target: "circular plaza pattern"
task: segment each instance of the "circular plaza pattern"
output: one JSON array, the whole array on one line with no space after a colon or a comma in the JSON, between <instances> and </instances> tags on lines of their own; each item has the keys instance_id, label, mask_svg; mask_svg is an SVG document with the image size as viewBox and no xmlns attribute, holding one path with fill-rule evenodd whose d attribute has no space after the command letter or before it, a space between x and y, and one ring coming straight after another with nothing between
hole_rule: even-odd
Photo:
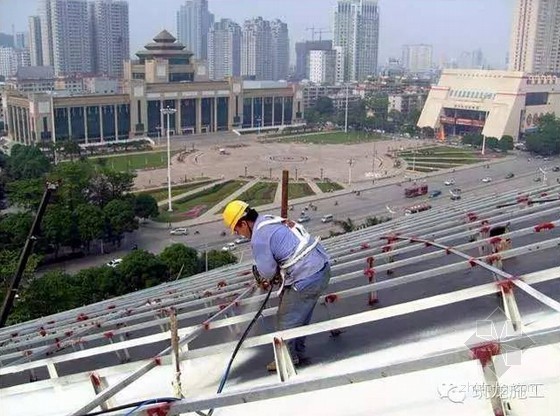
<instances>
[{"instance_id":1,"label":"circular plaza pattern","mask_svg":"<svg viewBox=\"0 0 560 416\"><path fill-rule=\"evenodd\" d=\"M176 155L172 158L172 183L180 183L202 177L216 179L236 179L243 176L277 180L282 177L282 170L289 170L291 178L327 179L347 185L350 176L353 183L371 181L373 177L378 178L390 177L401 172L393 167L393 160L388 156L389 150L397 148L409 148L419 143L413 140L401 140L397 142L389 140L365 143L349 144L324 144L260 142L251 137L231 138L231 143L205 145L203 139L196 142L196 150L183 157ZM166 168L147 171L139 171L136 180L137 188L146 188L165 184L167 175Z\"/></svg>"}]
</instances>

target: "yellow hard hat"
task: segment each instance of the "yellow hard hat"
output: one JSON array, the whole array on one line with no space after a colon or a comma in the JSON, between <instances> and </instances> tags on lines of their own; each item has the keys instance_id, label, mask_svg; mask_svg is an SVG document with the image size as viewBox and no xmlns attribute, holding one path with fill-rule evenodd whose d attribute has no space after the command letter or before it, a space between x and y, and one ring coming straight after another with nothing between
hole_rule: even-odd
<instances>
[{"instance_id":1,"label":"yellow hard hat","mask_svg":"<svg viewBox=\"0 0 560 416\"><path fill-rule=\"evenodd\" d=\"M247 203L239 200L235 200L227 204L223 212L223 220L226 227L230 228L231 232L233 233L238 221L244 216L246 210L249 206Z\"/></svg>"}]
</instances>

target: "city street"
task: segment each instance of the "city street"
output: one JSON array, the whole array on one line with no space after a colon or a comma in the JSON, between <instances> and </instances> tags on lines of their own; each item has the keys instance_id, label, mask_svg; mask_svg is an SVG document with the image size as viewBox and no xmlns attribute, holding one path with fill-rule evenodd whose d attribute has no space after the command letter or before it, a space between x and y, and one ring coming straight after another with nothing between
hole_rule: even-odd
<instances>
[{"instance_id":1,"label":"city street","mask_svg":"<svg viewBox=\"0 0 560 416\"><path fill-rule=\"evenodd\" d=\"M480 166L458 170L454 173L444 173L428 178L429 191L441 189L442 195L433 199L423 198L404 199L404 189L412 183L406 182L400 186L393 184L384 187L383 182L374 185L361 183L354 188L360 191L360 196L350 192L343 195L339 193L319 195L313 202L318 211L309 211L310 221L304 225L314 234L325 237L329 235L329 231L341 231L335 223L323 224L320 220L323 215L332 214L335 220L345 220L349 217L358 224L369 216L391 216L386 207L388 206L398 215L403 215L403 209L412 205L427 201L434 206L449 202L449 188L460 187L464 195L477 195L484 196L490 193L496 194L508 190L533 186L539 167L547 167L547 181L556 181L560 174L551 172L552 167L560 164L559 158L548 161L532 159L528 162L528 153L519 153L516 159L490 164L490 169ZM129 252L132 245L137 244L140 249L158 253L172 243L182 243L201 251L221 248L236 238L228 234L221 236L225 228L217 216L215 221L195 226L189 227L190 234L186 236L171 236L168 229L161 228L161 224L144 223L136 232L127 235L123 242L122 249L106 255L93 255L70 262L62 263L39 270L42 271L60 269L70 273L75 273L84 268L102 265L114 258L122 257ZM250 256L250 244L244 244L234 249L234 253L243 260ZM293 211L288 212L291 218L296 219L306 204L295 203ZM444 181L453 178L457 183L453 186L445 186ZM487 183L481 182L484 177L491 177L493 182ZM511 179L504 179L508 173L514 173L515 177ZM280 214L278 210L264 213Z\"/></svg>"}]
</instances>

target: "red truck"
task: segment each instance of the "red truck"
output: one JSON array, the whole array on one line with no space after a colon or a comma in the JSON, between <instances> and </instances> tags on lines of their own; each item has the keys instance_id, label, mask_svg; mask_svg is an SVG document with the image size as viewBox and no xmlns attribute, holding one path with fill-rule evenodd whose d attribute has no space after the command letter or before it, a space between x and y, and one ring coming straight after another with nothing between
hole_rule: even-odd
<instances>
[{"instance_id":1,"label":"red truck","mask_svg":"<svg viewBox=\"0 0 560 416\"><path fill-rule=\"evenodd\" d=\"M424 185L416 185L405 189L405 197L408 198L412 198L420 196L425 195L428 193L428 185L426 184Z\"/></svg>"}]
</instances>

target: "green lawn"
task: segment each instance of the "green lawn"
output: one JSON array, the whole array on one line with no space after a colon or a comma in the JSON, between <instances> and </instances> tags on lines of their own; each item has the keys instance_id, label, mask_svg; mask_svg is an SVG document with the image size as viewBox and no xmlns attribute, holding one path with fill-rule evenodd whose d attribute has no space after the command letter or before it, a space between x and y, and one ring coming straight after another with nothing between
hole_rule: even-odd
<instances>
[{"instance_id":1,"label":"green lawn","mask_svg":"<svg viewBox=\"0 0 560 416\"><path fill-rule=\"evenodd\" d=\"M134 154L114 156L110 156L92 159L94 161L98 164L104 163L109 167L113 168L119 171L126 171L142 169L160 168L166 166L167 166L167 151L159 151L157 152L149 152ZM176 153L178 152L172 152L172 155Z\"/></svg>"},{"instance_id":2,"label":"green lawn","mask_svg":"<svg viewBox=\"0 0 560 416\"><path fill-rule=\"evenodd\" d=\"M415 164L415 170L421 172L429 172L480 162L482 160L477 153L471 150L460 149L446 146L440 147L419 148L415 155L410 149L399 153L397 155L408 163L408 170L412 171L412 165Z\"/></svg>"},{"instance_id":3,"label":"green lawn","mask_svg":"<svg viewBox=\"0 0 560 416\"><path fill-rule=\"evenodd\" d=\"M383 140L385 137L377 133L351 132L346 133L337 131L328 133L313 134L302 136L291 136L278 140L281 141L288 141L300 143L317 144L352 144L364 142L368 142L378 140Z\"/></svg>"},{"instance_id":4,"label":"green lawn","mask_svg":"<svg viewBox=\"0 0 560 416\"><path fill-rule=\"evenodd\" d=\"M309 196L316 195L311 188L307 183L290 183L288 187L288 197L290 200L304 197Z\"/></svg>"},{"instance_id":5,"label":"green lawn","mask_svg":"<svg viewBox=\"0 0 560 416\"><path fill-rule=\"evenodd\" d=\"M242 181L231 181L217 184L210 188L193 195L180 200L173 203L174 212L168 213L165 206L160 210L160 214L156 221L165 222L176 222L196 218L246 184L248 182Z\"/></svg>"},{"instance_id":6,"label":"green lawn","mask_svg":"<svg viewBox=\"0 0 560 416\"><path fill-rule=\"evenodd\" d=\"M341 185L335 182L317 182L316 184L322 191L326 193L328 192L332 192L344 189Z\"/></svg>"},{"instance_id":7,"label":"green lawn","mask_svg":"<svg viewBox=\"0 0 560 416\"><path fill-rule=\"evenodd\" d=\"M210 180L206 181L192 183L180 185L176 185L172 186L172 197L185 193L190 191L204 186L214 181ZM158 202L166 199L168 195L167 187L163 187L158 189L146 192L139 192L142 194L147 194L153 196Z\"/></svg>"},{"instance_id":8,"label":"green lawn","mask_svg":"<svg viewBox=\"0 0 560 416\"><path fill-rule=\"evenodd\" d=\"M239 199L246 202L253 207L257 207L261 205L265 205L274 202L275 195L278 187L278 183L266 182L259 182L239 196Z\"/></svg>"}]
</instances>

